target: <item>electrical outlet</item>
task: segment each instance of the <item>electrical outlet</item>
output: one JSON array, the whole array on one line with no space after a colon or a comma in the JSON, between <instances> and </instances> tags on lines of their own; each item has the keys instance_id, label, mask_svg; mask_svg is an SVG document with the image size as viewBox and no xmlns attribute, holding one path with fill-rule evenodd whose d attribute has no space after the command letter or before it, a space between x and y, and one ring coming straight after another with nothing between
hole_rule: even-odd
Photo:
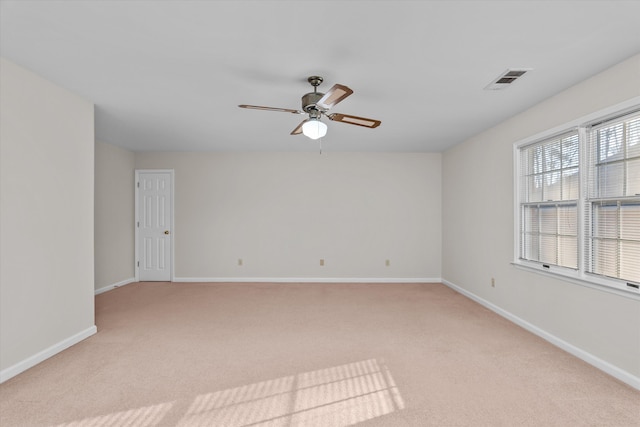
<instances>
[{"instance_id":1,"label":"electrical outlet","mask_svg":"<svg viewBox=\"0 0 640 427\"><path fill-rule=\"evenodd\" d=\"M491 278L491 286L494 287L495 287L495 278Z\"/></svg>"},{"instance_id":2,"label":"electrical outlet","mask_svg":"<svg viewBox=\"0 0 640 427\"><path fill-rule=\"evenodd\" d=\"M243 264L243 259L238 259L237 264L238 266L242 266Z\"/></svg>"},{"instance_id":3,"label":"electrical outlet","mask_svg":"<svg viewBox=\"0 0 640 427\"><path fill-rule=\"evenodd\" d=\"M320 266L324 266L325 265L325 261L324 259L320 259Z\"/></svg>"},{"instance_id":4,"label":"electrical outlet","mask_svg":"<svg viewBox=\"0 0 640 427\"><path fill-rule=\"evenodd\" d=\"M391 260L387 259L385 261L385 266L389 267L390 265L390 261Z\"/></svg>"}]
</instances>

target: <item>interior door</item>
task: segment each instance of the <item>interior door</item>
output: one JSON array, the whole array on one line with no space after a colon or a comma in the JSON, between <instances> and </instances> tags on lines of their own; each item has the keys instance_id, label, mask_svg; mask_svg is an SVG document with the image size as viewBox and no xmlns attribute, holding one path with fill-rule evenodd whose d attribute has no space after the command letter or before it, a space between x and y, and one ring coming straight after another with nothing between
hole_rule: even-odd
<instances>
[{"instance_id":1,"label":"interior door","mask_svg":"<svg viewBox=\"0 0 640 427\"><path fill-rule=\"evenodd\" d=\"M172 224L171 209L172 203L171 172L146 172L140 171L138 175L138 219L137 223L138 231L138 249L139 281L171 281Z\"/></svg>"}]
</instances>

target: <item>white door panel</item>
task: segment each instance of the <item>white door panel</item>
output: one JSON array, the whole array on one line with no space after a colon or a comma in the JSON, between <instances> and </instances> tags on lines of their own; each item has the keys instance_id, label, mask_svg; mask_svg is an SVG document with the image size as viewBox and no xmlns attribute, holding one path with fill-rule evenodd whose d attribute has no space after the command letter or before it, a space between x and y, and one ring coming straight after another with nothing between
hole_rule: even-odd
<instances>
[{"instance_id":1,"label":"white door panel","mask_svg":"<svg viewBox=\"0 0 640 427\"><path fill-rule=\"evenodd\" d=\"M148 172L139 172L138 203L139 208L138 223L138 241L139 281L171 281L171 249L172 245L171 212L172 189L171 184L171 174L167 172L152 173Z\"/></svg>"}]
</instances>

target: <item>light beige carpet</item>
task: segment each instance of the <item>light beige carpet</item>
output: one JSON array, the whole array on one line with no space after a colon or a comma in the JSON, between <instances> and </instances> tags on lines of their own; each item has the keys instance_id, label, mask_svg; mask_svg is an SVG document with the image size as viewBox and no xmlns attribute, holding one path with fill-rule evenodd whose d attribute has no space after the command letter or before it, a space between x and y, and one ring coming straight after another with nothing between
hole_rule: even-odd
<instances>
[{"instance_id":1,"label":"light beige carpet","mask_svg":"<svg viewBox=\"0 0 640 427\"><path fill-rule=\"evenodd\" d=\"M640 393L440 284L218 284L136 283L96 296L97 334L0 386L0 426L23 426L393 426L640 426Z\"/></svg>"}]
</instances>

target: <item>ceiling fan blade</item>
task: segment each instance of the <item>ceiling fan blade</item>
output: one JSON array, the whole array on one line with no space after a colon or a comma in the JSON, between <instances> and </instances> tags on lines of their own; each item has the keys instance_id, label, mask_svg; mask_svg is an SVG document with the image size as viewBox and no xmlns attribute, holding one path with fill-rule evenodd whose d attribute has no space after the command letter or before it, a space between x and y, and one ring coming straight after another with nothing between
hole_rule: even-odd
<instances>
[{"instance_id":1,"label":"ceiling fan blade","mask_svg":"<svg viewBox=\"0 0 640 427\"><path fill-rule=\"evenodd\" d=\"M291 133L291 135L297 135L302 133L302 128L303 124L307 122L310 119L304 119Z\"/></svg>"},{"instance_id":2,"label":"ceiling fan blade","mask_svg":"<svg viewBox=\"0 0 640 427\"><path fill-rule=\"evenodd\" d=\"M370 128L374 128L378 127L381 123L381 121L373 119L366 118L349 115L337 113L329 114L327 116L330 120L335 121L356 125Z\"/></svg>"},{"instance_id":3,"label":"ceiling fan blade","mask_svg":"<svg viewBox=\"0 0 640 427\"><path fill-rule=\"evenodd\" d=\"M270 111L287 112L295 114L303 114L303 112L298 110L281 108L263 106L249 105L242 104L237 106L241 108L252 109Z\"/></svg>"},{"instance_id":4,"label":"ceiling fan blade","mask_svg":"<svg viewBox=\"0 0 640 427\"><path fill-rule=\"evenodd\" d=\"M324 109L330 109L335 105L340 102L353 93L353 90L344 85L336 84L315 104Z\"/></svg>"}]
</instances>

